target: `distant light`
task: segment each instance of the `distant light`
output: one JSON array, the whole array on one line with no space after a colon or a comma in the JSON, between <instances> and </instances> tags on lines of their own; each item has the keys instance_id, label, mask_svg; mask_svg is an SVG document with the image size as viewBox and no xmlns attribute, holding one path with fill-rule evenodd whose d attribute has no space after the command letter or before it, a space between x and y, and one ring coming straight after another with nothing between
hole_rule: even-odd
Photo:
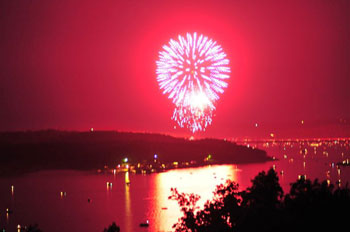
<instances>
[{"instance_id":1,"label":"distant light","mask_svg":"<svg viewBox=\"0 0 350 232\"><path fill-rule=\"evenodd\" d=\"M301 120L301 124L303 125L304 124L304 120Z\"/></svg>"},{"instance_id":2,"label":"distant light","mask_svg":"<svg viewBox=\"0 0 350 232\"><path fill-rule=\"evenodd\" d=\"M157 154L154 154L154 159L157 159L158 158Z\"/></svg>"},{"instance_id":3,"label":"distant light","mask_svg":"<svg viewBox=\"0 0 350 232\"><path fill-rule=\"evenodd\" d=\"M94 130L94 128L90 128L90 131L93 132Z\"/></svg>"},{"instance_id":4,"label":"distant light","mask_svg":"<svg viewBox=\"0 0 350 232\"><path fill-rule=\"evenodd\" d=\"M255 123L255 127L257 128L258 127L258 123Z\"/></svg>"},{"instance_id":5,"label":"distant light","mask_svg":"<svg viewBox=\"0 0 350 232\"><path fill-rule=\"evenodd\" d=\"M274 133L270 133L270 135L273 139L275 136L275 134Z\"/></svg>"},{"instance_id":6,"label":"distant light","mask_svg":"<svg viewBox=\"0 0 350 232\"><path fill-rule=\"evenodd\" d=\"M128 162L128 158L124 158L123 162L124 160L124 163L126 163Z\"/></svg>"},{"instance_id":7,"label":"distant light","mask_svg":"<svg viewBox=\"0 0 350 232\"><path fill-rule=\"evenodd\" d=\"M319 143L311 143L310 146L315 148L319 146Z\"/></svg>"}]
</instances>

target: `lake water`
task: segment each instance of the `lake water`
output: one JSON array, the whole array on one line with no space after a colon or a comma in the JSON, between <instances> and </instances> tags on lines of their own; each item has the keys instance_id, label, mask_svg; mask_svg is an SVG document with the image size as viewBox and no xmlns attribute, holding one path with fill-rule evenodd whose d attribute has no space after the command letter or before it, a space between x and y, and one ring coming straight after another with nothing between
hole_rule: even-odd
<instances>
[{"instance_id":1,"label":"lake water","mask_svg":"<svg viewBox=\"0 0 350 232\"><path fill-rule=\"evenodd\" d=\"M201 195L200 206L207 200L211 198L216 186L228 179L238 182L242 190L251 185L250 180L261 171L274 167L279 174L280 182L285 192L289 191L289 183L296 180L299 175L304 175L308 178L326 180L343 185L350 180L350 167L337 166L336 163L343 160L350 159L349 141L335 141L309 144L305 142L270 144L272 143L259 144L258 147L267 150L269 156L274 156L276 160L264 163L239 165L218 165L195 168L173 170L161 173L147 175L127 174L99 174L95 172L87 172L68 170L60 170L42 171L11 178L0 178L0 229L4 228L8 231L17 231L17 225L26 225L38 223L40 229L46 232L79 231L101 231L114 221L120 226L122 232L147 231L171 231L173 225L181 215L177 202L168 199L170 188L176 187L180 192L195 193ZM150 223L148 228L142 228L138 225L146 220ZM126 179L130 179L130 185L125 184ZM7 207L12 213L6 213ZM111 186L107 185L107 181L113 184ZM255 143L248 146L257 146Z\"/></svg>"}]
</instances>

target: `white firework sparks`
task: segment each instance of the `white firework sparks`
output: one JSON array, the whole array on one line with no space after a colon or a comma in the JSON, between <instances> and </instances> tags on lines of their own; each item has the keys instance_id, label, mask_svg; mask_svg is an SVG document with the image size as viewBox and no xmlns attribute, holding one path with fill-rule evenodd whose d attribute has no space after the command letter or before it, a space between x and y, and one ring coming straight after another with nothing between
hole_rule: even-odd
<instances>
[{"instance_id":1,"label":"white firework sparks","mask_svg":"<svg viewBox=\"0 0 350 232\"><path fill-rule=\"evenodd\" d=\"M219 94L222 94L227 86L226 78L228 80L230 71L229 65L229 61L222 49L216 42L202 35L193 34L187 33L186 37L179 35L177 41L171 39L168 45L163 45L163 51L159 52L159 60L156 62L157 66L156 74L158 83L164 94L167 94L176 106L173 115L172 119L176 121L180 127L187 127L193 132L204 130L212 121L213 112L215 109L215 103L219 98Z\"/></svg>"}]
</instances>

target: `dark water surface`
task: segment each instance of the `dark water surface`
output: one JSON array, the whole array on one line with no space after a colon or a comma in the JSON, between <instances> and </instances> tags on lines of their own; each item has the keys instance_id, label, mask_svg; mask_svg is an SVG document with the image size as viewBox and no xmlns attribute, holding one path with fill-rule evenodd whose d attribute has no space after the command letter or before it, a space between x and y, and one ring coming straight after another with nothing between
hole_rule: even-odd
<instances>
[{"instance_id":1,"label":"dark water surface","mask_svg":"<svg viewBox=\"0 0 350 232\"><path fill-rule=\"evenodd\" d=\"M280 182L285 192L289 191L289 183L294 181L301 175L306 175L307 178L325 180L344 186L350 179L350 167L337 166L336 163L350 158L349 146L348 142L331 141L333 142L303 143L258 144L258 147L267 150L269 156L277 157L275 161L265 163L238 165L218 165L195 168L173 170L161 173L146 175L138 175L129 173L111 174L98 174L94 172L87 172L68 170L60 170L42 171L17 177L5 178L0 178L0 229L4 228L8 231L17 231L17 225L26 225L38 223L41 230L45 232L78 231L101 231L114 221L120 226L122 232L145 231L171 231L171 227L181 215L177 203L168 199L170 188L175 187L181 192L196 193L201 196L200 207L207 200L211 198L216 185L223 183L227 178L239 183L242 190L251 185L250 180L261 171L274 167L279 174ZM149 219L150 226L142 229L139 224ZM130 179L130 185L125 184L126 179ZM7 208L13 213L6 213ZM107 182L113 183L108 187ZM249 144L249 146L256 146L256 144Z\"/></svg>"}]
</instances>

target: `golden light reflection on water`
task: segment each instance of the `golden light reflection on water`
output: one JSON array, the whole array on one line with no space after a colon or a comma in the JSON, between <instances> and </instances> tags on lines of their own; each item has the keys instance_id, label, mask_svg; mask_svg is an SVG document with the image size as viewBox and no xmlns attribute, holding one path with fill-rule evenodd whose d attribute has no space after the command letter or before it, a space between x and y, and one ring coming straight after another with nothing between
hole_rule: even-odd
<instances>
[{"instance_id":1,"label":"golden light reflection on water","mask_svg":"<svg viewBox=\"0 0 350 232\"><path fill-rule=\"evenodd\" d=\"M179 207L176 201L167 199L171 193L170 188L177 188L179 192L192 193L198 194L201 197L197 205L202 207L207 200L212 199L216 186L224 182L228 179L235 181L237 181L237 173L238 169L233 165L222 165L220 166L209 166L197 168L172 170L167 172L161 173L156 176L155 187L156 191L155 195L159 198L154 200L155 207L154 211L160 211L159 215L155 215L157 220L154 231L171 231L173 225L182 215Z\"/></svg>"},{"instance_id":2,"label":"golden light reflection on water","mask_svg":"<svg viewBox=\"0 0 350 232\"><path fill-rule=\"evenodd\" d=\"M132 226L132 216L131 209L130 192L130 187L129 185L130 181L129 176L129 172L126 172L125 175L125 206L126 226L126 231L130 231L131 232Z\"/></svg>"}]
</instances>

